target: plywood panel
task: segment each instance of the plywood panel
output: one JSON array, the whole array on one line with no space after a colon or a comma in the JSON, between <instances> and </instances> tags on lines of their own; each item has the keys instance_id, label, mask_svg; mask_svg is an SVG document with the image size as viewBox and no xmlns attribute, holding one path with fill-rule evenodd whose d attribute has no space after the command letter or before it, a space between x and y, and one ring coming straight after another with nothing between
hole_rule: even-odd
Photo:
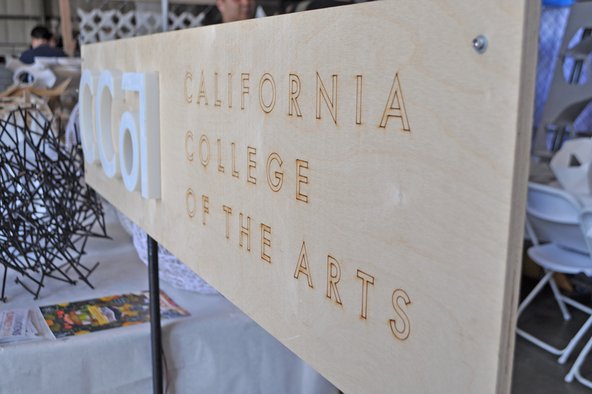
<instances>
[{"instance_id":1,"label":"plywood panel","mask_svg":"<svg viewBox=\"0 0 592 394\"><path fill-rule=\"evenodd\" d=\"M159 73L161 198L144 200L138 192L128 192L119 178L107 178L99 164L87 165L87 181L256 321L345 392L389 392L476 393L509 391L514 315L530 127L536 22L535 2L515 1L385 1L83 46L83 69ZM115 127L123 109L135 108L138 98L128 92L125 105L113 108ZM484 55L474 51L471 40L482 33L490 42Z\"/></svg>"}]
</instances>

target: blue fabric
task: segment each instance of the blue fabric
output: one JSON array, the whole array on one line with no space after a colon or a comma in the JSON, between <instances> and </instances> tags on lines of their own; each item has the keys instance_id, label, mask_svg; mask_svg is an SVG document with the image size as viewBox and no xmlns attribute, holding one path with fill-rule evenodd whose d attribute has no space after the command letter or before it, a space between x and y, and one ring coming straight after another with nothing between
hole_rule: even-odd
<instances>
[{"instance_id":1,"label":"blue fabric","mask_svg":"<svg viewBox=\"0 0 592 394\"><path fill-rule=\"evenodd\" d=\"M540 128L544 109L555 73L563 74L563 78L566 84L570 84L569 80L576 60L570 56L562 57L559 52L563 42L568 41L567 47L572 48L582 41L583 33L582 27L571 37L563 37L571 10L570 4L575 2L571 0L543 0L539 37L535 100L534 127ZM569 128L578 131L587 131L592 130L592 105L588 105L573 122ZM592 56L587 56L583 63L582 72L577 82L579 84L586 84L592 76ZM567 4L568 6L557 6L560 4Z\"/></svg>"},{"instance_id":2,"label":"blue fabric","mask_svg":"<svg viewBox=\"0 0 592 394\"><path fill-rule=\"evenodd\" d=\"M543 0L543 5L553 7L564 7L571 6L574 2L574 0Z\"/></svg>"},{"instance_id":3,"label":"blue fabric","mask_svg":"<svg viewBox=\"0 0 592 394\"><path fill-rule=\"evenodd\" d=\"M34 57L66 57L67 55L60 49L52 47L44 44L39 46L36 48L27 50L22 53L20 57L20 61L27 64L34 64Z\"/></svg>"},{"instance_id":4,"label":"blue fabric","mask_svg":"<svg viewBox=\"0 0 592 394\"><path fill-rule=\"evenodd\" d=\"M547 99L555 70L564 32L570 13L570 8L566 7L561 8L542 6L539 36L537 65L535 103L534 126L538 127L543 114L544 105ZM558 66L561 67L561 62Z\"/></svg>"}]
</instances>

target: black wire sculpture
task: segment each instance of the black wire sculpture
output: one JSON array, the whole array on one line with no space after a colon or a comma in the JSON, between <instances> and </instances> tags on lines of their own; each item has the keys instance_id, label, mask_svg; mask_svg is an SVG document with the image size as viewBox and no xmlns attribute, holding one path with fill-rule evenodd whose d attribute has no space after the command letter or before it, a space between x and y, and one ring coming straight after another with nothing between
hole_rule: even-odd
<instances>
[{"instance_id":1,"label":"black wire sculpture","mask_svg":"<svg viewBox=\"0 0 592 394\"><path fill-rule=\"evenodd\" d=\"M97 267L98 262L89 267L81 261L89 236L107 238L103 208L100 199L94 191L83 182L84 164L79 138L69 148L62 143L64 132L52 129L52 122L39 111L32 107L13 110L0 119L0 262L3 269L0 300L6 302L5 292L8 270L16 272L16 282L37 299L47 277L74 285L78 279L94 289L88 278Z\"/></svg>"}]
</instances>

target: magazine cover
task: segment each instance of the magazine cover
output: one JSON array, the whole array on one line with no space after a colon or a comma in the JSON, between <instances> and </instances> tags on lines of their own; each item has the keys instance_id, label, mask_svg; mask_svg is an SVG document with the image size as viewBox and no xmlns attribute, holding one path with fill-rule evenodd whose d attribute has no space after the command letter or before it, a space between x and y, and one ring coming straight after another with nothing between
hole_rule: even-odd
<instances>
[{"instance_id":1,"label":"magazine cover","mask_svg":"<svg viewBox=\"0 0 592 394\"><path fill-rule=\"evenodd\" d=\"M113 328L143 323L150 321L149 301L149 291L144 292L109 296L100 298L40 307L41 312L50 329L56 338L86 334L92 332ZM161 290L160 295L161 319L181 317L190 315L187 311L177 305Z\"/></svg>"}]
</instances>

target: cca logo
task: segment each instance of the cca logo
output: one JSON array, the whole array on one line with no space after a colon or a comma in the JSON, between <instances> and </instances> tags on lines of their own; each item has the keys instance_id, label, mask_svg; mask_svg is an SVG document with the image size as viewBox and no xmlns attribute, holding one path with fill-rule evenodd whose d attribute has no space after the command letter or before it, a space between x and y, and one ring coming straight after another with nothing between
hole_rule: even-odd
<instances>
[{"instance_id":1,"label":"cca logo","mask_svg":"<svg viewBox=\"0 0 592 394\"><path fill-rule=\"evenodd\" d=\"M140 73L129 72L123 73L117 70L105 70L99 73L87 69L83 71L79 88L81 139L85 160L89 165L100 163L106 176L110 178L121 178L128 191L140 191L143 198L159 199L161 194L160 169L160 134L158 73L154 72ZM119 119L117 133L113 132L113 108L123 108L125 91L138 93L138 111L124 111Z\"/></svg>"}]
</instances>

